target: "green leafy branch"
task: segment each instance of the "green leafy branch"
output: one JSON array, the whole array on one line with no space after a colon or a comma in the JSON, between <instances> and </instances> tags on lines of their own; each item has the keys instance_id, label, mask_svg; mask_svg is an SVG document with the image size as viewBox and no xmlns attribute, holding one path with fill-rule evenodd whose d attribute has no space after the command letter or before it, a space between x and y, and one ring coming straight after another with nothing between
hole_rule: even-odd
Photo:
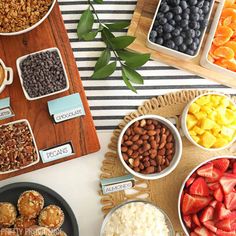
<instances>
[{"instance_id":1,"label":"green leafy branch","mask_svg":"<svg viewBox=\"0 0 236 236\"><path fill-rule=\"evenodd\" d=\"M120 30L124 29L128 27L130 23L129 21L122 21L115 23L106 24L102 23L94 7L93 3L102 4L104 0L88 0L89 8L85 10L81 16L80 20L77 27L77 34L79 39L87 41L90 41L95 39L98 33L102 33L101 34L102 39L106 46L104 50L99 58L96 63L92 77L94 79L103 79L107 78L114 73L117 67L117 63L121 64L122 76L123 80L127 87L134 92L137 93L136 89L134 88L133 84L143 84L143 77L135 70L145 64L150 58L150 54L142 54L131 52L126 50L128 46L134 42L135 37L129 36L116 36L111 32L115 30ZM97 29L93 29L95 18L95 16L98 22L98 26ZM111 60L111 55L112 51L115 57L114 61Z\"/></svg>"}]
</instances>

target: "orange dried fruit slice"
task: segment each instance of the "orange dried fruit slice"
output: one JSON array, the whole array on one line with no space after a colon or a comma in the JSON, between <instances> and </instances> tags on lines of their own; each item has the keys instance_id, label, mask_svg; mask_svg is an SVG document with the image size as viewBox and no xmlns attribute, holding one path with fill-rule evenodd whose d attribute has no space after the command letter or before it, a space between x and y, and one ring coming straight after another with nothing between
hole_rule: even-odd
<instances>
[{"instance_id":1,"label":"orange dried fruit slice","mask_svg":"<svg viewBox=\"0 0 236 236\"><path fill-rule=\"evenodd\" d=\"M225 59L219 59L215 61L214 64L215 64L226 69L227 69L227 66L224 62L223 64L224 60Z\"/></svg>"},{"instance_id":2,"label":"orange dried fruit slice","mask_svg":"<svg viewBox=\"0 0 236 236\"><path fill-rule=\"evenodd\" d=\"M220 46L224 44L228 41L229 41L231 37L234 33L234 32L230 27L226 26L219 26L216 31L214 41L213 39L213 43L217 46Z\"/></svg>"},{"instance_id":3,"label":"orange dried fruit slice","mask_svg":"<svg viewBox=\"0 0 236 236\"><path fill-rule=\"evenodd\" d=\"M229 26L232 22L232 16L228 16L230 17L226 17L223 21L222 25L225 26Z\"/></svg>"},{"instance_id":4,"label":"orange dried fruit slice","mask_svg":"<svg viewBox=\"0 0 236 236\"><path fill-rule=\"evenodd\" d=\"M213 64L215 60L209 53L208 57L208 61L212 62Z\"/></svg>"},{"instance_id":5,"label":"orange dried fruit slice","mask_svg":"<svg viewBox=\"0 0 236 236\"><path fill-rule=\"evenodd\" d=\"M214 52L214 55L225 59L229 60L234 58L234 54L235 54L233 50L233 49L230 48L225 46L220 46L222 47L218 47Z\"/></svg>"},{"instance_id":6,"label":"orange dried fruit slice","mask_svg":"<svg viewBox=\"0 0 236 236\"><path fill-rule=\"evenodd\" d=\"M222 13L221 18L224 19L230 16L232 17L232 21L236 22L236 9L232 8L226 8L224 9L223 9Z\"/></svg>"},{"instance_id":7,"label":"orange dried fruit slice","mask_svg":"<svg viewBox=\"0 0 236 236\"><path fill-rule=\"evenodd\" d=\"M236 61L234 60L222 60L222 62L224 65L225 67L226 65L226 68L232 71L236 71Z\"/></svg>"},{"instance_id":8,"label":"orange dried fruit slice","mask_svg":"<svg viewBox=\"0 0 236 236\"><path fill-rule=\"evenodd\" d=\"M209 52L209 55L214 59L218 59L220 58L216 56L215 57L214 52L217 47L216 47L213 43Z\"/></svg>"},{"instance_id":9,"label":"orange dried fruit slice","mask_svg":"<svg viewBox=\"0 0 236 236\"><path fill-rule=\"evenodd\" d=\"M236 57L236 42L234 41L228 41L224 46L228 47L232 49L234 52Z\"/></svg>"},{"instance_id":10,"label":"orange dried fruit slice","mask_svg":"<svg viewBox=\"0 0 236 236\"><path fill-rule=\"evenodd\" d=\"M234 0L226 0L224 6L225 7L229 7L233 5L234 4Z\"/></svg>"}]
</instances>

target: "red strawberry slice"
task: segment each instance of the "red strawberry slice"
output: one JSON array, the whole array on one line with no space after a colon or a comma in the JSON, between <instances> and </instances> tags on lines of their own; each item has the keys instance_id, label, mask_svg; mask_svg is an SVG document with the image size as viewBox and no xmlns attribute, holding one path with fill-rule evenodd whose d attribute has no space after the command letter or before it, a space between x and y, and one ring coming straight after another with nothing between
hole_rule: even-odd
<instances>
[{"instance_id":1,"label":"red strawberry slice","mask_svg":"<svg viewBox=\"0 0 236 236\"><path fill-rule=\"evenodd\" d=\"M219 229L218 229L216 233L216 235L221 236L235 236L236 235L236 231L233 231L229 232L223 231Z\"/></svg>"},{"instance_id":2,"label":"red strawberry slice","mask_svg":"<svg viewBox=\"0 0 236 236\"><path fill-rule=\"evenodd\" d=\"M230 162L228 159L224 158L220 159L214 160L212 162L214 167L221 171L222 172L224 172L228 169Z\"/></svg>"},{"instance_id":3,"label":"red strawberry slice","mask_svg":"<svg viewBox=\"0 0 236 236\"><path fill-rule=\"evenodd\" d=\"M185 223L188 228L191 228L192 224L191 216L183 216L183 219Z\"/></svg>"},{"instance_id":4,"label":"red strawberry slice","mask_svg":"<svg viewBox=\"0 0 236 236\"><path fill-rule=\"evenodd\" d=\"M232 210L236 210L236 192L232 192L226 195L225 196L225 201L224 201L226 208L232 211Z\"/></svg>"},{"instance_id":5,"label":"red strawberry slice","mask_svg":"<svg viewBox=\"0 0 236 236\"><path fill-rule=\"evenodd\" d=\"M203 222L208 221L213 219L214 213L214 208L211 206L209 206L205 208L201 214L199 218L201 222Z\"/></svg>"},{"instance_id":6,"label":"red strawberry slice","mask_svg":"<svg viewBox=\"0 0 236 236\"><path fill-rule=\"evenodd\" d=\"M216 233L217 229L215 226L215 222L213 221L205 221L207 222L203 222L203 224L206 228L215 233Z\"/></svg>"},{"instance_id":7,"label":"red strawberry slice","mask_svg":"<svg viewBox=\"0 0 236 236\"><path fill-rule=\"evenodd\" d=\"M206 228L204 227L198 227L193 231L196 233L200 236L212 236L215 234L213 233Z\"/></svg>"},{"instance_id":8,"label":"red strawberry slice","mask_svg":"<svg viewBox=\"0 0 236 236\"><path fill-rule=\"evenodd\" d=\"M183 198L182 207L182 211L183 215L187 215L196 213L201 210L209 204L212 199L211 197L192 196L186 193L185 194Z\"/></svg>"},{"instance_id":9,"label":"red strawberry slice","mask_svg":"<svg viewBox=\"0 0 236 236\"><path fill-rule=\"evenodd\" d=\"M220 187L221 186L218 182L214 182L212 183L208 183L208 188L213 191L214 191Z\"/></svg>"},{"instance_id":10,"label":"red strawberry slice","mask_svg":"<svg viewBox=\"0 0 236 236\"><path fill-rule=\"evenodd\" d=\"M219 229L223 230L224 231L230 232L232 230L231 227L231 223L230 219L227 219L227 218L223 220L216 223L215 226Z\"/></svg>"},{"instance_id":11,"label":"red strawberry slice","mask_svg":"<svg viewBox=\"0 0 236 236\"><path fill-rule=\"evenodd\" d=\"M236 174L236 162L234 162L233 167L233 174Z\"/></svg>"},{"instance_id":12,"label":"red strawberry slice","mask_svg":"<svg viewBox=\"0 0 236 236\"><path fill-rule=\"evenodd\" d=\"M222 177L223 173L219 170L215 168L213 168L212 175L212 177L204 179L207 180L205 181L209 183L218 182L221 177Z\"/></svg>"},{"instance_id":13,"label":"red strawberry slice","mask_svg":"<svg viewBox=\"0 0 236 236\"><path fill-rule=\"evenodd\" d=\"M189 193L193 195L204 196L209 196L209 190L207 185L204 179L205 178L200 177L196 179L192 184L189 190Z\"/></svg>"},{"instance_id":14,"label":"red strawberry slice","mask_svg":"<svg viewBox=\"0 0 236 236\"><path fill-rule=\"evenodd\" d=\"M194 232L192 232L191 231L190 236L197 236L199 235Z\"/></svg>"},{"instance_id":15,"label":"red strawberry slice","mask_svg":"<svg viewBox=\"0 0 236 236\"><path fill-rule=\"evenodd\" d=\"M197 214L195 214L192 216L192 220L194 223L195 224L198 226L201 226L201 223L200 222Z\"/></svg>"},{"instance_id":16,"label":"red strawberry slice","mask_svg":"<svg viewBox=\"0 0 236 236\"><path fill-rule=\"evenodd\" d=\"M233 211L227 215L227 218L231 220L231 223L235 223L236 221L236 211Z\"/></svg>"},{"instance_id":17,"label":"red strawberry slice","mask_svg":"<svg viewBox=\"0 0 236 236\"><path fill-rule=\"evenodd\" d=\"M211 162L201 167L197 170L197 174L203 177L207 177L211 178L213 175L212 173L213 169L213 165Z\"/></svg>"},{"instance_id":18,"label":"red strawberry slice","mask_svg":"<svg viewBox=\"0 0 236 236\"><path fill-rule=\"evenodd\" d=\"M194 182L195 178L196 177L190 177L186 182L186 188L187 188Z\"/></svg>"},{"instance_id":19,"label":"red strawberry slice","mask_svg":"<svg viewBox=\"0 0 236 236\"><path fill-rule=\"evenodd\" d=\"M225 208L224 204L223 204L220 202L219 201L216 205L215 210L215 216L217 220L222 220L228 217L231 213L231 211Z\"/></svg>"},{"instance_id":20,"label":"red strawberry slice","mask_svg":"<svg viewBox=\"0 0 236 236\"><path fill-rule=\"evenodd\" d=\"M215 190L213 194L216 200L220 202L222 202L224 198L224 194L221 185L219 188Z\"/></svg>"},{"instance_id":21,"label":"red strawberry slice","mask_svg":"<svg viewBox=\"0 0 236 236\"><path fill-rule=\"evenodd\" d=\"M215 200L209 203L211 204L208 204L214 208L216 207L217 201Z\"/></svg>"},{"instance_id":22,"label":"red strawberry slice","mask_svg":"<svg viewBox=\"0 0 236 236\"><path fill-rule=\"evenodd\" d=\"M232 223L231 226L232 230L236 230L236 223Z\"/></svg>"},{"instance_id":23,"label":"red strawberry slice","mask_svg":"<svg viewBox=\"0 0 236 236\"><path fill-rule=\"evenodd\" d=\"M234 188L236 184L236 175L232 174L226 174L220 178L220 183L222 187L225 194L227 194L231 192Z\"/></svg>"}]
</instances>

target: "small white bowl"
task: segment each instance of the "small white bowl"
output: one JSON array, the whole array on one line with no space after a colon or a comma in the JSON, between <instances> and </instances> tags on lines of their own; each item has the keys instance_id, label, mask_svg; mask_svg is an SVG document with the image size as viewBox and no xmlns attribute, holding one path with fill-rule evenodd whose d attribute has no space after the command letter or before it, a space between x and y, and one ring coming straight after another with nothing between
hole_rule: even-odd
<instances>
[{"instance_id":1,"label":"small white bowl","mask_svg":"<svg viewBox=\"0 0 236 236\"><path fill-rule=\"evenodd\" d=\"M33 143L33 144L35 147L36 152L37 156L37 160L34 162L30 164L19 169L6 171L2 172L0 170L0 175L3 175L19 171L20 170L27 168L36 164L39 163L40 159L38 150L34 135L30 124L28 120L26 119L22 119L20 120L16 120L18 121L11 122L4 124L0 125L0 127L5 126L11 125L19 123L25 122L29 128L31 137L32 137Z\"/></svg>"},{"instance_id":2,"label":"small white bowl","mask_svg":"<svg viewBox=\"0 0 236 236\"><path fill-rule=\"evenodd\" d=\"M26 33L34 29L40 25L40 24L46 20L46 19L50 14L52 10L53 9L56 2L56 0L52 0L52 3L48 10L48 11L43 17L43 18L36 23L30 27L20 31L14 32L10 32L6 33L0 32L0 36L14 36Z\"/></svg>"},{"instance_id":3,"label":"small white bowl","mask_svg":"<svg viewBox=\"0 0 236 236\"><path fill-rule=\"evenodd\" d=\"M8 85L12 84L13 80L13 69L10 67L6 67L3 61L0 58L0 65L3 69L5 74L5 77L2 84L0 86L0 93L3 92L3 91L7 85Z\"/></svg>"},{"instance_id":4,"label":"small white bowl","mask_svg":"<svg viewBox=\"0 0 236 236\"><path fill-rule=\"evenodd\" d=\"M206 27L202 34L198 48L197 52L192 56L182 52L174 50L150 41L150 34L153 28L153 26L155 22L156 17L159 11L159 9L161 5L162 0L160 0L157 7L152 23L150 28L148 34L146 41L146 45L150 48L156 50L174 57L179 58L185 60L191 60L197 57L200 51L204 38L206 31L208 27ZM214 1L216 0L213 0L213 2L207 19L209 23L209 21L214 5Z\"/></svg>"},{"instance_id":5,"label":"small white bowl","mask_svg":"<svg viewBox=\"0 0 236 236\"><path fill-rule=\"evenodd\" d=\"M222 0L224 1L220 1L219 5L215 14L207 40L202 54L200 62L201 66L202 66L208 69L218 72L236 79L236 72L232 71L217 65L213 63L208 60L208 56L211 48L214 37L218 26L219 21L221 17L221 14L224 8L224 2L226 1Z\"/></svg>"},{"instance_id":6,"label":"small white bowl","mask_svg":"<svg viewBox=\"0 0 236 236\"><path fill-rule=\"evenodd\" d=\"M27 100L35 100L44 98L50 96L58 94L66 91L69 90L69 82L65 67L61 54L59 49L55 47L56 48L51 48L45 49L40 51L25 55L17 59L16 63L17 67L17 69L19 76L22 88L25 96ZM63 69L66 81L66 86L64 89L51 93L42 96L31 98L33 97L30 97L25 88L24 89L22 74L20 66L21 62L25 60L28 56L37 54L43 52L48 52L46 51L51 51L49 52L55 51L57 52L60 58L60 60L62 64Z\"/></svg>"},{"instance_id":7,"label":"small white bowl","mask_svg":"<svg viewBox=\"0 0 236 236\"><path fill-rule=\"evenodd\" d=\"M182 140L178 130L177 129L169 120L163 117L156 115L144 115L139 117L138 117L129 122L123 129L119 137L118 142L118 154L121 162L127 171L133 175L139 178L147 180L154 180L162 178L166 176L172 172L177 166L181 158L182 154ZM128 128L135 122L144 119L153 119L158 121L163 124L168 128L169 128L174 138L175 142L175 153L171 162L169 166L160 172L158 173L149 174L145 174L139 173L130 168L123 159L121 149L121 145L123 136Z\"/></svg>"},{"instance_id":8,"label":"small white bowl","mask_svg":"<svg viewBox=\"0 0 236 236\"><path fill-rule=\"evenodd\" d=\"M103 221L102 226L100 232L100 236L104 236L104 233L105 227L107 223L111 217L114 212L120 208L128 204L133 203L141 203L148 204L155 207L158 210L164 215L165 219L165 221L169 230L169 235L167 236L174 236L175 234L175 232L172 224L167 214L161 209L152 203L149 202L144 200L130 200L125 202L124 202L119 205L115 207L108 213Z\"/></svg>"},{"instance_id":9,"label":"small white bowl","mask_svg":"<svg viewBox=\"0 0 236 236\"><path fill-rule=\"evenodd\" d=\"M233 100L228 97L227 95L215 92L210 92L198 96L188 103L186 107L184 109L181 118L181 127L184 134L189 141L196 146L206 151L216 151L225 149L232 145L236 140L236 137L229 143L225 146L218 148L206 148L200 145L194 141L194 140L189 133L189 131L187 127L187 122L186 122L189 109L192 104L193 103L201 97L204 96L212 94L212 95L216 95L220 96L225 97L228 99L236 106L236 105Z\"/></svg>"},{"instance_id":10,"label":"small white bowl","mask_svg":"<svg viewBox=\"0 0 236 236\"><path fill-rule=\"evenodd\" d=\"M185 185L187 181L191 176L194 172L196 172L197 169L211 161L218 159L226 158L229 159L236 159L236 156L216 156L218 157L213 157L203 162L197 166L191 171L182 184L182 186L181 186L178 198L178 214L181 225L186 235L189 236L189 233L184 223L182 218L181 205L181 198Z\"/></svg>"}]
</instances>

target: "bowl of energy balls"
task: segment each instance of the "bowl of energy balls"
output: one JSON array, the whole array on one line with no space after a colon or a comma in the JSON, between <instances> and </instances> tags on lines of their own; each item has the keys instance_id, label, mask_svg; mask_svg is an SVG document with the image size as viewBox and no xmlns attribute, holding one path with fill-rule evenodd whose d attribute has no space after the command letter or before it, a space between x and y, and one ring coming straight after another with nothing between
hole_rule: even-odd
<instances>
[{"instance_id":1,"label":"bowl of energy balls","mask_svg":"<svg viewBox=\"0 0 236 236\"><path fill-rule=\"evenodd\" d=\"M44 186L33 183L16 183L0 188L0 236L69 236L67 235L79 236L79 230L73 211L62 197L52 190Z\"/></svg>"},{"instance_id":2,"label":"bowl of energy balls","mask_svg":"<svg viewBox=\"0 0 236 236\"><path fill-rule=\"evenodd\" d=\"M48 17L52 10L57 0L44 0L38 1L40 0L33 1L5 0L0 0L0 35L9 36L17 35L22 34L28 32L32 30L38 26Z\"/></svg>"}]
</instances>

